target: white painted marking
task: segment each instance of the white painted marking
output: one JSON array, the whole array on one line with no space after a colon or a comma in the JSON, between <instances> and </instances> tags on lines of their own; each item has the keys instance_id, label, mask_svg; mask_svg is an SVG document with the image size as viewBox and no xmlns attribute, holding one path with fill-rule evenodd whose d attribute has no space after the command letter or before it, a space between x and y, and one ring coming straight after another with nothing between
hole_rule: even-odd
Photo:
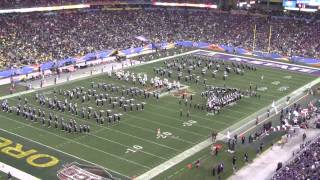
<instances>
[{"instance_id":1,"label":"white painted marking","mask_svg":"<svg viewBox=\"0 0 320 180\"><path fill-rule=\"evenodd\" d=\"M133 145L132 148L127 148L126 152L124 153L131 153L129 152L133 153L137 153L135 152L139 151L143 149L143 147L139 145Z\"/></svg>"},{"instance_id":2,"label":"white painted marking","mask_svg":"<svg viewBox=\"0 0 320 180\"><path fill-rule=\"evenodd\" d=\"M13 167L4 163L0 162L0 171L1 171L7 174L10 172L11 175L16 178L20 179L24 180L22 179L33 180L40 180L40 179L29 174ZM1 179L1 175L0 177Z\"/></svg>"},{"instance_id":3,"label":"white painted marking","mask_svg":"<svg viewBox=\"0 0 320 180\"><path fill-rule=\"evenodd\" d=\"M165 139L170 136L172 136L172 133L170 132L163 132L159 134L158 133L156 138L159 139Z\"/></svg>"},{"instance_id":4,"label":"white painted marking","mask_svg":"<svg viewBox=\"0 0 320 180\"><path fill-rule=\"evenodd\" d=\"M84 159L68 153L54 148L41 143L25 137L15 133L13 133L4 129L0 128L0 131L6 132L7 133L18 137L34 143L45 147L47 148L55 151L69 156L94 165L97 166L107 169L107 170L115 173L119 175L130 179L130 177L121 173L117 172L118 171L113 170L103 167L102 166ZM73 141L68 139L50 132L44 130L39 128L36 128L32 126L26 124L26 126L44 131L53 135L61 138L66 140L67 141ZM0 115L2 117L6 119L14 121L20 124L25 124L7 117L6 116ZM77 143L80 144L82 143Z\"/></svg>"},{"instance_id":5,"label":"white painted marking","mask_svg":"<svg viewBox=\"0 0 320 180\"><path fill-rule=\"evenodd\" d=\"M183 122L183 126L187 126L188 127L192 126L192 125L197 123L198 122L193 120L189 120L185 122Z\"/></svg>"},{"instance_id":6,"label":"white painted marking","mask_svg":"<svg viewBox=\"0 0 320 180\"><path fill-rule=\"evenodd\" d=\"M212 142L211 138L209 138L204 141L181 153L167 161L157 166L145 173L136 178L136 180L147 180L151 179L155 177L161 173L172 167L202 150L206 148L212 144ZM292 97L297 97L302 94L307 89L319 83L320 83L320 78L318 78L292 92L289 96ZM242 130L257 119L254 118L250 119L245 123L230 133L232 134L237 133ZM306 95L299 98L295 101L290 103L291 104L283 103L287 107L300 100L306 96ZM222 140L226 138L226 136L220 133L219 132L217 139L218 140ZM275 103L279 107L283 102L283 98L287 98L285 97L284 97L280 99ZM270 117L265 119L265 121L272 117L276 115L277 114L272 114ZM243 120L245 120L248 118L244 118L244 119L238 122L243 123ZM229 128L228 128L221 132L224 132L229 130ZM255 125L250 127L250 129L255 127ZM260 109L264 111L265 108Z\"/></svg>"}]
</instances>

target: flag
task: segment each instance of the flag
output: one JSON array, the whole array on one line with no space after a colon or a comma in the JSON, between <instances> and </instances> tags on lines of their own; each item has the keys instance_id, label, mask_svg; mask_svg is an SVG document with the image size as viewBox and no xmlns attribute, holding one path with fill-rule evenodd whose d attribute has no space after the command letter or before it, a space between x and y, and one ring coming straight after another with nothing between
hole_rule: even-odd
<instances>
[{"instance_id":1,"label":"flag","mask_svg":"<svg viewBox=\"0 0 320 180\"><path fill-rule=\"evenodd\" d=\"M136 36L135 38L139 40L144 42L148 42L149 41L146 37L142 36Z\"/></svg>"},{"instance_id":2,"label":"flag","mask_svg":"<svg viewBox=\"0 0 320 180\"><path fill-rule=\"evenodd\" d=\"M228 139L232 138L230 136L230 131L228 129L227 134L227 139Z\"/></svg>"},{"instance_id":3,"label":"flag","mask_svg":"<svg viewBox=\"0 0 320 180\"><path fill-rule=\"evenodd\" d=\"M151 43L151 49L154 50L154 49L157 50L158 48L158 47L155 43Z\"/></svg>"},{"instance_id":4,"label":"flag","mask_svg":"<svg viewBox=\"0 0 320 180\"><path fill-rule=\"evenodd\" d=\"M278 114L277 108L275 104L274 99L272 103L272 109L273 107L277 115L277 112Z\"/></svg>"}]
</instances>

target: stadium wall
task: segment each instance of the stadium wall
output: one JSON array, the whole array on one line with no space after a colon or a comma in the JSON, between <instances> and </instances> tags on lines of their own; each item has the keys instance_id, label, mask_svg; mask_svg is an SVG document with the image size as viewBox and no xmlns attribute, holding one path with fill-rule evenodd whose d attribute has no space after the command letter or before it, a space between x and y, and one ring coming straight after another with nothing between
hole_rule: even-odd
<instances>
[{"instance_id":1,"label":"stadium wall","mask_svg":"<svg viewBox=\"0 0 320 180\"><path fill-rule=\"evenodd\" d=\"M61 70L66 69L70 71L76 70L73 68L83 66L98 64L111 62L115 59L114 55L130 57L150 52L157 49L169 49L175 47L185 47L207 49L217 51L237 54L257 57L290 62L293 63L308 65L318 67L320 67L320 59L300 57L298 56L289 57L274 53L269 53L258 51L253 52L242 48L225 45L221 45L213 44L205 42L181 41L177 41L173 43L164 42L155 44L154 43L141 47L125 49L126 50L104 50L87 54L81 57L74 57L68 58L61 60L56 60L47 62L40 64L27 65L19 68L14 68L0 71L0 85L7 84L14 82L18 82L27 79L38 77L42 75L50 75L52 69L57 68Z\"/></svg>"}]
</instances>

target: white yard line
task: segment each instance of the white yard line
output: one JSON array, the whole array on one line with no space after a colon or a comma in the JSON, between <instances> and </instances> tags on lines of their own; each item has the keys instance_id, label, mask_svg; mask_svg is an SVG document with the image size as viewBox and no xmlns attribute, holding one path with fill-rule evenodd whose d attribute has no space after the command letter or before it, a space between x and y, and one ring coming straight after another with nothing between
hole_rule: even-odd
<instances>
[{"instance_id":1,"label":"white yard line","mask_svg":"<svg viewBox=\"0 0 320 180\"><path fill-rule=\"evenodd\" d=\"M15 133L13 133L4 129L0 128L0 131L2 131L9 134L20 138L25 140L39 145L47 148L52 150L63 154L74 158L85 162L89 164L96 165L94 166L102 167L102 166L97 164L84 159L68 153L52 147L33 140L20 135ZM105 167L102 168L109 170L107 171L109 171L119 175L126 178L130 179L132 178L128 176L118 172L114 170L109 169Z\"/></svg>"},{"instance_id":2,"label":"white yard line","mask_svg":"<svg viewBox=\"0 0 320 180\"><path fill-rule=\"evenodd\" d=\"M28 90L20 92L19 92L12 94L11 94L4 96L0 97L0 100L6 99L14 97L23 95L28 94L34 92L36 92L36 90Z\"/></svg>"},{"instance_id":3,"label":"white yard line","mask_svg":"<svg viewBox=\"0 0 320 180\"><path fill-rule=\"evenodd\" d=\"M155 177L163 172L176 165L179 163L195 154L208 147L212 144L212 140L213 139L209 138L204 141L181 153L176 156L152 169L136 178L135 180L146 180L151 179ZM219 133L217 140L218 141L224 140L226 137L226 136ZM259 123L260 124L275 116L278 114L273 114L268 118L264 120ZM290 105L300 100L306 96L303 96L296 101L291 103ZM254 128L256 127L254 126L252 127L246 131L244 133L249 131ZM240 130L243 127L239 127ZM229 132L232 134L233 134L233 132Z\"/></svg>"},{"instance_id":4,"label":"white yard line","mask_svg":"<svg viewBox=\"0 0 320 180\"><path fill-rule=\"evenodd\" d=\"M87 79L98 76L102 74L106 74L107 72L112 71L112 67L113 67L113 71L135 67L142 66L147 64L151 64L157 62L166 60L171 59L177 57L183 56L194 53L199 51L201 50L194 50L186 52L180 54L169 56L162 58L157 59L145 62L135 64L131 65L127 62L123 63L127 65L122 68L122 63L113 62L104 66L105 67L103 72L99 71L96 72L92 75L89 74L91 73L81 74L77 74L77 70L74 74L71 74L70 81L65 80L63 81L62 79L58 80L56 85L54 83L53 85L53 81L52 76L45 79L50 79L51 77L52 82L50 80L50 85L48 82L44 84L44 86L45 87L41 88L38 86L34 86L34 90L33 91L37 90L41 90L53 87L57 85L62 84L71 83L75 81L84 80L82 79ZM18 96L13 94L9 97L11 97ZM27 92L23 94L27 94L32 92ZM136 62L140 62L138 61L132 60L132 61ZM38 82L40 81L35 81ZM14 93L17 94L19 93Z\"/></svg>"},{"instance_id":5,"label":"white yard line","mask_svg":"<svg viewBox=\"0 0 320 180\"><path fill-rule=\"evenodd\" d=\"M27 124L21 122L8 117L4 116L0 114L0 117L13 121L14 121L20 124L24 124L32 129L36 129L40 131L42 131L57 137L62 139L66 141L70 141L74 143L87 148L90 149L97 151L110 156L114 158L122 160L135 165L140 166L147 169L150 169L150 167L143 165L134 161L129 160L125 158L104 151L79 142L72 139L69 139L52 132L44 130L45 129L40 128ZM10 134L13 134L17 136L21 137L23 137L17 134L13 133L12 133L10 132ZM3 130L5 129L0 128L0 130L7 132L9 132L9 131ZM33 140L26 138L25 139L32 141L34 141ZM49 147L51 146L47 146L45 147ZM50 149L54 149L56 148L52 148ZM41 144L40 142L39 144Z\"/></svg>"},{"instance_id":6,"label":"white yard line","mask_svg":"<svg viewBox=\"0 0 320 180\"><path fill-rule=\"evenodd\" d=\"M155 121L149 121L148 119L140 117L139 118L137 117L138 116L130 115L132 118L147 122L154 124L156 124L162 126L168 127L172 129L175 129L179 131L183 131L183 132L199 136L203 137L204 135L197 133L186 130L172 126L168 125L169 124L162 123ZM124 121L126 121L125 119ZM127 124L129 124L128 122Z\"/></svg>"},{"instance_id":7,"label":"white yard line","mask_svg":"<svg viewBox=\"0 0 320 180\"><path fill-rule=\"evenodd\" d=\"M86 134L77 138L72 139L75 141L78 141L89 136L95 137L99 139L101 139L105 141L108 141L126 148L131 148L131 147L115 141L102 137L96 135L96 134L105 130L106 129L102 129L95 131L96 132ZM147 152L142 150L138 150L143 153L151 156L156 157L163 160L168 160L168 158L166 158ZM60 144L54 147L56 147L56 148L60 147L64 147L63 146L70 143L72 141L67 141L65 142Z\"/></svg>"},{"instance_id":8,"label":"white yard line","mask_svg":"<svg viewBox=\"0 0 320 180\"><path fill-rule=\"evenodd\" d=\"M10 174L14 177L18 179L25 180L40 180L40 179L33 176L27 173L13 167L4 163L0 162L0 171L1 171L7 174L10 172ZM1 175L0 177L1 179Z\"/></svg>"},{"instance_id":9,"label":"white yard line","mask_svg":"<svg viewBox=\"0 0 320 180\"><path fill-rule=\"evenodd\" d=\"M268 149L258 156L254 158L252 162L246 166L243 167L226 180L237 180L241 179L252 180L270 180L274 174L278 162L282 162L284 164L290 160L290 158L293 158L292 153L301 150L300 146L303 142L302 138L302 134L305 132L307 136L306 140L304 142L315 140L320 135L320 131L316 129L301 129L294 135L289 138L287 143L283 147L279 145L273 147ZM290 177L286 179L291 179ZM285 168L285 165L282 166ZM294 179L296 178L291 178Z\"/></svg>"},{"instance_id":10,"label":"white yard line","mask_svg":"<svg viewBox=\"0 0 320 180\"><path fill-rule=\"evenodd\" d=\"M292 64L278 61L268 60L256 57L243 56L239 55L231 54L220 52L211 51L207 50L201 50L203 49L197 51L209 52L214 53L227 55L237 57L250 59L257 60L265 62L267 62L281 64L286 65L290 65L298 67L302 67L316 70L320 70L320 68L313 67L309 66L300 65L296 64Z\"/></svg>"},{"instance_id":11,"label":"white yard line","mask_svg":"<svg viewBox=\"0 0 320 180\"><path fill-rule=\"evenodd\" d=\"M136 180L146 180L151 179L155 177L172 167L186 159L206 148L212 144L212 142L211 138L209 138L204 141L181 153L167 161L157 166L145 173L137 177ZM302 93L307 89L319 83L320 83L320 78L318 78L314 80L294 91L289 95L287 95L291 97L293 96L297 96ZM253 118L241 126L237 128L230 132L230 134L238 133L238 131L242 131L243 129L244 128L253 122L255 122L255 118ZM219 142L219 140L223 140L227 137L219 132L217 139ZM283 98L281 98L275 103L278 108L282 102L283 105ZM303 96L296 100L285 106L287 107L300 100L306 96ZM275 113L268 118L263 121L265 121L270 118L276 115ZM221 132L225 132L229 131L229 128L228 128ZM255 127L251 127L248 129L250 129ZM238 121L243 123L242 121ZM264 108L260 109L263 110ZM242 119L245 120L246 118Z\"/></svg>"},{"instance_id":12,"label":"white yard line","mask_svg":"<svg viewBox=\"0 0 320 180\"><path fill-rule=\"evenodd\" d=\"M209 146L212 142L211 143L211 138L208 138L208 139L202 142L183 152L154 168L136 178L137 179L141 179L143 180L150 179L158 175L173 166L196 153ZM162 58L155 60L142 63L127 67L126 68L136 67L161 61L189 54L200 51L205 51L203 50L194 50L188 52ZM15 135L22 138L44 146L59 152L76 158L87 162L91 164L95 164L93 163L85 160L72 155L51 147L21 136L14 133L12 133L0 128L0 130L7 132L7 133ZM36 90L26 91L21 92L6 96L0 97L0 99L3 99L17 96L34 92L42 89L36 89ZM306 85L302 88L307 88L313 86L309 84L316 84L320 82L319 79L313 81L307 85ZM219 133L218 138L216 139L221 140L225 139L225 135ZM245 58L264 61L270 62L274 62L275 61L264 60L256 58L253 58L247 57ZM244 125L239 127L235 130L231 132L235 132L244 127L248 125L246 124ZM314 68L305 66L297 65L294 66L303 67L319 70L318 68ZM280 64L288 65L288 63L276 62ZM90 76L80 78L83 79L90 78ZM120 175L122 175L121 173L117 173L116 171L110 170ZM240 57L244 57L242 56L233 55L231 56ZM253 123L251 122L256 120L255 119L253 120L246 123ZM50 87L55 85L50 85L52 86L46 86L46 88ZM295 91L291 94L293 94L297 93L297 91ZM73 78L73 80L79 79L77 78ZM221 54L225 54L227 53L222 53L218 52ZM276 114L274 114L270 117L272 117ZM223 131L227 131L229 129L227 129ZM7 117L2 116L6 119ZM318 81L315 83L313 82ZM129 178L128 176L125 177ZM229 55L231 54L226 54ZM62 82L65 83L67 82Z\"/></svg>"},{"instance_id":13,"label":"white yard line","mask_svg":"<svg viewBox=\"0 0 320 180\"><path fill-rule=\"evenodd\" d=\"M129 124L131 123L125 123L129 126L134 127L139 129L143 129L141 130L151 133L151 135L155 135L155 131L154 129L146 128L134 125ZM178 138L173 138L176 140L190 144L195 144L195 142L192 142L184 139ZM124 121L120 122L123 123L123 122ZM199 136L202 137L204 136Z\"/></svg>"},{"instance_id":14,"label":"white yard line","mask_svg":"<svg viewBox=\"0 0 320 180\"><path fill-rule=\"evenodd\" d=\"M131 148L131 147L117 142L112 140L106 139L108 138L101 137L91 133L91 134L88 135L91 136L98 138L99 139L100 139L111 142L115 144L117 144L123 147L130 148ZM164 157L153 154L142 150L138 150L141 152L150 156L151 156L164 160L168 160L168 158L164 158Z\"/></svg>"},{"instance_id":15,"label":"white yard line","mask_svg":"<svg viewBox=\"0 0 320 180\"><path fill-rule=\"evenodd\" d=\"M137 136L118 130L105 126L98 126L100 127L104 129L105 129L123 134L130 137L141 140L142 141L147 142L151 144L155 144L159 146L165 147L172 150L179 152L179 150L175 148L170 147L166 145L157 143L153 141L151 141L147 139L141 138ZM94 125L96 125L96 123L89 121L84 120L80 118L77 119L77 120ZM64 114L65 117L74 118L74 117L68 114ZM63 113L61 112L53 111L55 112L61 115L62 114L63 116ZM40 106L36 105L33 104L34 107L40 108ZM13 100L17 102L19 101L15 100Z\"/></svg>"}]
</instances>

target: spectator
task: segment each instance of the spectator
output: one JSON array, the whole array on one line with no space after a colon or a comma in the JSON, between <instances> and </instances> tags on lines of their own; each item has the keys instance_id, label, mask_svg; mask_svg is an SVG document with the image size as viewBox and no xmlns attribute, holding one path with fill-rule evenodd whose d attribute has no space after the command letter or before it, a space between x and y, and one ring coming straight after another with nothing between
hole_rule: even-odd
<instances>
[{"instance_id":1,"label":"spectator","mask_svg":"<svg viewBox=\"0 0 320 180\"><path fill-rule=\"evenodd\" d=\"M193 11L155 8L151 9L131 11L105 11L83 12L65 11L48 14L42 13L12 14L0 15L0 58L1 66L6 68L14 66L18 66L43 62L50 60L57 60L69 57L82 56L88 53L110 49L125 49L133 47L143 46L144 44L137 40L135 36L142 35L150 39L154 42L159 42L163 41L170 42L179 40L206 41L211 43L229 45L248 49L252 49L253 34L252 31L255 24L257 28L256 41L255 50L267 51L268 47L269 26L272 26L271 53L277 53L289 56L295 56L295 55L320 58L320 44L317 37L320 37L320 23L316 21L308 21L267 18L259 16L247 15L235 15L206 10Z\"/></svg>"},{"instance_id":2,"label":"spectator","mask_svg":"<svg viewBox=\"0 0 320 180\"><path fill-rule=\"evenodd\" d=\"M307 146L302 146L303 150L301 153L298 153L297 157L294 158L293 161L286 165L282 168L281 167L277 168L277 173L273 176L272 180L276 180L297 179L319 179L320 175L320 170L319 172L320 164L320 137L318 137L314 142L310 143L306 142Z\"/></svg>"}]
</instances>

